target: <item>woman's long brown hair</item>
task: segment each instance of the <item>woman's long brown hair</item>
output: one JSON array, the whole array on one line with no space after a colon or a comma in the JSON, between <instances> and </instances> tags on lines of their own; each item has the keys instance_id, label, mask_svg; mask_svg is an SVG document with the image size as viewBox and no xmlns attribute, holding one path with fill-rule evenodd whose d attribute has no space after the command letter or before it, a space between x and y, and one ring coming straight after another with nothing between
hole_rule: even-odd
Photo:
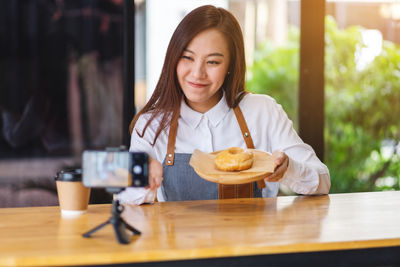
<instances>
[{"instance_id":1,"label":"woman's long brown hair","mask_svg":"<svg viewBox=\"0 0 400 267\"><path fill-rule=\"evenodd\" d=\"M131 133L140 115L150 113L150 117L141 133L137 132L142 138L149 124L157 117L162 116L152 145L154 145L161 132L169 125L173 115L180 111L180 103L184 95L178 81L176 71L177 65L182 55L184 50L195 36L204 30L212 28L219 30L223 35L228 44L228 48L230 53L230 63L228 69L228 73L222 86L222 88L225 92L226 101L229 107L234 108L240 101L245 93L245 60L243 36L239 24L233 15L229 12L222 8L217 8L210 5L206 5L195 9L185 16L176 29L171 38L167 51L164 63L159 80L151 97L145 106L136 115L133 119L129 127Z\"/></svg>"}]
</instances>

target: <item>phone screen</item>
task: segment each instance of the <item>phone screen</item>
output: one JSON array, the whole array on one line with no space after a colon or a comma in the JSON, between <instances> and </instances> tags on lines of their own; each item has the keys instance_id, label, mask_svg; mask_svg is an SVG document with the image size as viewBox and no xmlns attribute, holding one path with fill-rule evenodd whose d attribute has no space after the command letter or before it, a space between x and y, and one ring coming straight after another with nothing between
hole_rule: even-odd
<instances>
[{"instance_id":1,"label":"phone screen","mask_svg":"<svg viewBox=\"0 0 400 267\"><path fill-rule=\"evenodd\" d=\"M121 188L133 186L143 186L147 185L147 170L148 166L147 159L147 154L143 153L134 153L126 151L92 151L88 150L83 152L83 182L86 187L117 187Z\"/></svg>"}]
</instances>

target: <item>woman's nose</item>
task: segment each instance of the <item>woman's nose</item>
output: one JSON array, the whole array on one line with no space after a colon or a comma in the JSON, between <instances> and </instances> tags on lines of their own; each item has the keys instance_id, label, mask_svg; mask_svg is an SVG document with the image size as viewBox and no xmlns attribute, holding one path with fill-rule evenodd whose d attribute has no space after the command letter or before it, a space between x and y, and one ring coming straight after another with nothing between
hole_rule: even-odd
<instances>
[{"instance_id":1,"label":"woman's nose","mask_svg":"<svg viewBox=\"0 0 400 267\"><path fill-rule=\"evenodd\" d=\"M198 79L206 77L207 74L206 73L205 65L204 64L199 62L199 63L194 64L192 70L192 75L196 78Z\"/></svg>"}]
</instances>

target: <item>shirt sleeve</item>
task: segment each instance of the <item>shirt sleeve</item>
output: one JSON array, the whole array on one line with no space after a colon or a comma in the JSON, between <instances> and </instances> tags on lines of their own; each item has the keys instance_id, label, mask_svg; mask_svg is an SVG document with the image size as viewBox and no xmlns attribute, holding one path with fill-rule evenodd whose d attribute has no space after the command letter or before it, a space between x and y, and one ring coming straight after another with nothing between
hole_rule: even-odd
<instances>
[{"instance_id":1,"label":"shirt sleeve","mask_svg":"<svg viewBox=\"0 0 400 267\"><path fill-rule=\"evenodd\" d=\"M272 151L280 150L286 153L289 158L289 164L286 172L280 182L281 183L287 186L296 193L305 195L324 194L328 194L330 187L330 176L328 168L319 160L311 146L305 144L297 134L293 127L292 121L288 117L280 105L273 101L273 105L270 113L272 117L271 130L270 134L271 138L271 145Z\"/></svg>"},{"instance_id":2,"label":"shirt sleeve","mask_svg":"<svg viewBox=\"0 0 400 267\"><path fill-rule=\"evenodd\" d=\"M147 127L146 131L143 135L143 130L145 126L147 114L140 116L134 128L133 129L131 136L130 149L128 149L132 152L145 152L151 157L155 159L157 158L155 153L154 146L152 145L155 133L152 127L151 126Z\"/></svg>"}]
</instances>

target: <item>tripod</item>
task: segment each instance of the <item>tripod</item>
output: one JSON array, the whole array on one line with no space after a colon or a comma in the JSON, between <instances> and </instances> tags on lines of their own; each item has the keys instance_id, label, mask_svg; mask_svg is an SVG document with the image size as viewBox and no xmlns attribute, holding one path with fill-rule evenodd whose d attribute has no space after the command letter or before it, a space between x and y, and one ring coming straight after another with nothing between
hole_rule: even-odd
<instances>
[{"instance_id":1,"label":"tripod","mask_svg":"<svg viewBox=\"0 0 400 267\"><path fill-rule=\"evenodd\" d=\"M81 236L88 238L94 233L109 224L112 224L116 236L119 243L126 244L130 243L130 236L126 233L126 229L130 230L133 235L139 235L142 233L127 223L120 215L123 211L124 207L120 205L117 199L116 194L114 194L112 204L112 216L108 220L85 233Z\"/></svg>"}]
</instances>

